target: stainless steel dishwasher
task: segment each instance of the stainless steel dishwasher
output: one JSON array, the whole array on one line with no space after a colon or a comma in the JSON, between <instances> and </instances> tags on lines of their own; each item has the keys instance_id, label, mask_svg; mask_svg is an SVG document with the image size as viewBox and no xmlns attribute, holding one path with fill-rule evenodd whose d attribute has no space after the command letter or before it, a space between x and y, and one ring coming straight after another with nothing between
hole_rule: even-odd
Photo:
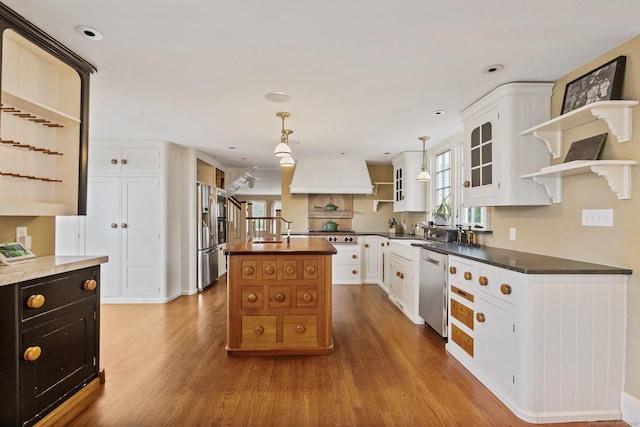
<instances>
[{"instance_id":1,"label":"stainless steel dishwasher","mask_svg":"<svg viewBox=\"0 0 640 427\"><path fill-rule=\"evenodd\" d=\"M423 248L421 250L420 275L419 308L419 315L424 319L427 324L443 337L447 337L447 269L448 259L447 255L443 254Z\"/></svg>"}]
</instances>

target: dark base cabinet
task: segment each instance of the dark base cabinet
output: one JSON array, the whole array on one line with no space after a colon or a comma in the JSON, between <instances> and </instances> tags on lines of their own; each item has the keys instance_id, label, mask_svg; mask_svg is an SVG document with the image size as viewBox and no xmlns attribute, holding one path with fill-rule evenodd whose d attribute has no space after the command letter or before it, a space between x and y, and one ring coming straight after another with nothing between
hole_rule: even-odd
<instances>
[{"instance_id":1,"label":"dark base cabinet","mask_svg":"<svg viewBox=\"0 0 640 427\"><path fill-rule=\"evenodd\" d=\"M3 397L0 404L0 426L29 426L38 422L46 415L99 375L99 282L100 266L96 266L0 287L0 392Z\"/></svg>"}]
</instances>

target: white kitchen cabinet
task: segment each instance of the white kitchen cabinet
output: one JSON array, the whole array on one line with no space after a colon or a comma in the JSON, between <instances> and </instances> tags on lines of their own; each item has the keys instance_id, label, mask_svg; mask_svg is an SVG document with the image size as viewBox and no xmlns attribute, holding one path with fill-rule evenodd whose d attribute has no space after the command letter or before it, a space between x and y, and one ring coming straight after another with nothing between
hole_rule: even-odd
<instances>
[{"instance_id":1,"label":"white kitchen cabinet","mask_svg":"<svg viewBox=\"0 0 640 427\"><path fill-rule=\"evenodd\" d=\"M89 154L89 174L92 176L159 176L161 165L160 158L160 147L132 147L113 145L114 146L91 143Z\"/></svg>"},{"instance_id":2,"label":"white kitchen cabinet","mask_svg":"<svg viewBox=\"0 0 640 427\"><path fill-rule=\"evenodd\" d=\"M362 244L362 279L364 284L379 284L381 280L382 266L382 251L381 242L382 238L377 236L364 236L361 238Z\"/></svg>"},{"instance_id":3,"label":"white kitchen cabinet","mask_svg":"<svg viewBox=\"0 0 640 427\"><path fill-rule=\"evenodd\" d=\"M623 389L624 372L626 275L601 274L525 274L468 259L449 255L449 328L451 335L445 348L521 419L533 423L548 423L620 419L620 395Z\"/></svg>"},{"instance_id":4,"label":"white kitchen cabinet","mask_svg":"<svg viewBox=\"0 0 640 427\"><path fill-rule=\"evenodd\" d=\"M91 142L90 147L87 210L86 217L56 217L56 253L72 255L76 250L78 255L108 255L110 261L102 266L102 303L165 302L179 296L180 290L179 272L181 260L174 250L180 247L180 233L176 232L180 216L180 150L169 143L145 143ZM69 237L69 233L76 233L77 239ZM118 160L125 158L129 161L122 163Z\"/></svg>"},{"instance_id":5,"label":"white kitchen cabinet","mask_svg":"<svg viewBox=\"0 0 640 427\"><path fill-rule=\"evenodd\" d=\"M417 181L416 178L420 172L422 164L422 152L404 152L392 159L394 178L394 212L401 212L405 211L418 212L427 211L427 194L428 184L425 182Z\"/></svg>"},{"instance_id":6,"label":"white kitchen cabinet","mask_svg":"<svg viewBox=\"0 0 640 427\"><path fill-rule=\"evenodd\" d=\"M332 256L332 279L334 284L349 285L358 285L362 284L361 262L361 252L360 245L358 244L333 243L337 250L337 254Z\"/></svg>"},{"instance_id":7,"label":"white kitchen cabinet","mask_svg":"<svg viewBox=\"0 0 640 427\"><path fill-rule=\"evenodd\" d=\"M521 178L522 175L536 172L550 164L549 150L544 142L530 134L523 135L522 131L549 118L552 83L508 83L497 88L484 97L461 112L464 128L464 207L489 206L545 205L551 204L546 190L531 180Z\"/></svg>"},{"instance_id":8,"label":"white kitchen cabinet","mask_svg":"<svg viewBox=\"0 0 640 427\"><path fill-rule=\"evenodd\" d=\"M411 246L410 241L393 241L392 239L389 250L390 258L390 282L389 299L402 310L405 315L416 324L424 324L424 320L418 315L419 287L419 275L420 247L415 247Z\"/></svg>"}]
</instances>

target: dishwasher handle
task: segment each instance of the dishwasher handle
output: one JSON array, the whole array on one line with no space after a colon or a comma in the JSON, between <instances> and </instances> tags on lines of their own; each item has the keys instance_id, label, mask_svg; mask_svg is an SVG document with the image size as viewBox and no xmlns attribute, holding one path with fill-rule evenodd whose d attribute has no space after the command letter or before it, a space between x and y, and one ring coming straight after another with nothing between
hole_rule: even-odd
<instances>
[{"instance_id":1,"label":"dishwasher handle","mask_svg":"<svg viewBox=\"0 0 640 427\"><path fill-rule=\"evenodd\" d=\"M425 256L424 255L423 260L431 263L437 266L439 266L441 261L433 259L427 256Z\"/></svg>"}]
</instances>

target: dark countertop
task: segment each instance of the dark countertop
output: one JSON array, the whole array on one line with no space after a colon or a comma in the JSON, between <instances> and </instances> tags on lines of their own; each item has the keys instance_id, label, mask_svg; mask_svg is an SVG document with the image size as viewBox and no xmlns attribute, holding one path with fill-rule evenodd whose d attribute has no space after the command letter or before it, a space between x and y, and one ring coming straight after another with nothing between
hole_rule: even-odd
<instances>
[{"instance_id":1,"label":"dark countertop","mask_svg":"<svg viewBox=\"0 0 640 427\"><path fill-rule=\"evenodd\" d=\"M491 247L473 247L451 243L444 243L432 241L426 241L419 243L412 243L412 245L450 255L454 255L522 273L529 274L624 274L628 275L632 274L632 269L621 268L573 260Z\"/></svg>"},{"instance_id":2,"label":"dark countertop","mask_svg":"<svg viewBox=\"0 0 640 427\"><path fill-rule=\"evenodd\" d=\"M359 236L371 235L396 240L415 240L420 242L411 243L412 246L422 247L444 254L458 256L472 260L482 262L499 267L526 274L614 274L629 275L633 273L631 269L604 265L561 258L485 246L475 246L459 245L455 243L444 243L431 240L424 240L421 232L417 235L401 234L394 234L386 232L375 232L355 232ZM299 235L305 235L308 233L295 233Z\"/></svg>"}]
</instances>

